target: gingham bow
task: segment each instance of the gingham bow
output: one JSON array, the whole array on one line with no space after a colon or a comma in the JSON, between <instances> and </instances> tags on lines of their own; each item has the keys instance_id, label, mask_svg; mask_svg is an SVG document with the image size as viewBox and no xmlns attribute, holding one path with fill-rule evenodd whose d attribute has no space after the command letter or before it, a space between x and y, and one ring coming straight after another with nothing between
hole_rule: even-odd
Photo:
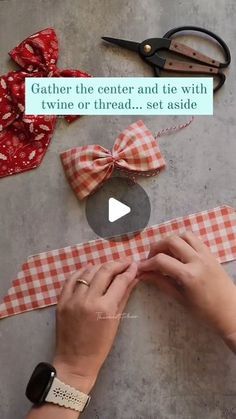
<instances>
[{"instance_id":1,"label":"gingham bow","mask_svg":"<svg viewBox=\"0 0 236 419\"><path fill-rule=\"evenodd\" d=\"M25 77L91 77L87 73L76 70L61 70L57 68L58 52L58 40L55 32L53 28L48 28L30 36L9 53L10 57L23 69L19 71L11 71L6 75L0 76L0 177L9 175L31 169L39 165L45 153L54 130L56 122L56 116L24 116L25 94ZM69 123L77 117L69 116L65 118Z\"/></svg>"},{"instance_id":2,"label":"gingham bow","mask_svg":"<svg viewBox=\"0 0 236 419\"><path fill-rule=\"evenodd\" d=\"M141 175L150 176L156 174L159 170L165 166L165 161L161 154L158 144L151 133L144 124L141 120L127 127L118 137L115 141L112 152L99 145L91 145L74 148L66 151L61 154L62 163L67 177L71 185L79 199L85 198L95 190L106 180L111 177L114 169L122 170L132 175Z\"/></svg>"}]
</instances>

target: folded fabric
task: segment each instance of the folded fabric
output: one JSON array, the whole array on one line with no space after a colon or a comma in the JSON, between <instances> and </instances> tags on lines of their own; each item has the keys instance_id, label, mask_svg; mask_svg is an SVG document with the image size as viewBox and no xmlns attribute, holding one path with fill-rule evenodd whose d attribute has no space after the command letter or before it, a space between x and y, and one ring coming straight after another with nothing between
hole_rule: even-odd
<instances>
[{"instance_id":1,"label":"folded fabric","mask_svg":"<svg viewBox=\"0 0 236 419\"><path fill-rule=\"evenodd\" d=\"M68 180L79 199L83 199L93 192L105 181L112 176L113 171L116 169L123 171L130 176L138 175L145 176L152 176L157 174L165 165L165 160L161 154L157 140L153 136L144 123L140 120L132 124L121 133L115 141L112 152L99 145L91 145L73 148L62 153L61 160Z\"/></svg>"},{"instance_id":2,"label":"folded fabric","mask_svg":"<svg viewBox=\"0 0 236 419\"><path fill-rule=\"evenodd\" d=\"M35 168L39 166L47 149L55 128L56 120L56 116L27 116L24 114L25 106L25 77L92 77L87 73L77 70L61 70L57 67L58 53L58 40L55 31L50 27L28 37L9 53L10 56L22 69L18 71L11 71L6 75L0 76L0 177L3 177ZM71 123L77 117L69 116L65 119Z\"/></svg>"},{"instance_id":3,"label":"folded fabric","mask_svg":"<svg viewBox=\"0 0 236 419\"><path fill-rule=\"evenodd\" d=\"M53 305L57 303L59 294L65 280L73 272L89 262L98 264L126 257L130 257L137 261L146 258L149 252L150 244L164 236L171 234L178 234L187 230L192 231L202 239L221 263L236 260L236 213L234 209L228 206L223 206L206 211L179 218L151 227L136 235L126 237L126 239L117 241L108 241L100 239L86 243L46 252L31 256L25 262L0 306L0 318L11 316L28 311Z\"/></svg>"}]
</instances>

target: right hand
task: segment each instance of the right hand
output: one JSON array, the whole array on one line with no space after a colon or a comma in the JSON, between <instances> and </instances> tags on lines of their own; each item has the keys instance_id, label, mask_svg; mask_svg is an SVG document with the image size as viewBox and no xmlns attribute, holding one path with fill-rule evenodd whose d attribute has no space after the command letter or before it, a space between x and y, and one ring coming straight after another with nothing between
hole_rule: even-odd
<instances>
[{"instance_id":1,"label":"right hand","mask_svg":"<svg viewBox=\"0 0 236 419\"><path fill-rule=\"evenodd\" d=\"M219 332L224 339L229 343L230 340L236 341L236 288L233 282L212 254L207 246L203 243L192 233L188 232L180 236L170 236L152 245L148 260L140 262L139 269L139 278L143 280L149 279L157 285L161 290L175 298L203 318Z\"/></svg>"}]
</instances>

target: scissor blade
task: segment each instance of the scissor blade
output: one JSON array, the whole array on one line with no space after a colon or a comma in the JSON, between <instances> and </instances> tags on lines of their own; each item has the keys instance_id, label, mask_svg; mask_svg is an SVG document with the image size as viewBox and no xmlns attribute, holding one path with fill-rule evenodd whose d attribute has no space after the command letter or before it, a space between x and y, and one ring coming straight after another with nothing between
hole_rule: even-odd
<instances>
[{"instance_id":1,"label":"scissor blade","mask_svg":"<svg viewBox=\"0 0 236 419\"><path fill-rule=\"evenodd\" d=\"M119 46L127 49L133 51L138 52L139 50L139 46L140 44L136 42L119 39L115 38L107 37L102 37L102 39L106 41Z\"/></svg>"}]
</instances>

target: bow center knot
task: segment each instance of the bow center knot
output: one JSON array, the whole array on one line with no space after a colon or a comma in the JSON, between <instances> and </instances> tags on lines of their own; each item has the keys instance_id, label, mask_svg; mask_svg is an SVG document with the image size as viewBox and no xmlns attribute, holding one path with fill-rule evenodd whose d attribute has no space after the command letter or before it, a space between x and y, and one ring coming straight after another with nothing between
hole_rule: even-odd
<instances>
[{"instance_id":1,"label":"bow center knot","mask_svg":"<svg viewBox=\"0 0 236 419\"><path fill-rule=\"evenodd\" d=\"M112 156L111 156L114 163L117 162L120 158L118 153L112 153Z\"/></svg>"}]
</instances>

